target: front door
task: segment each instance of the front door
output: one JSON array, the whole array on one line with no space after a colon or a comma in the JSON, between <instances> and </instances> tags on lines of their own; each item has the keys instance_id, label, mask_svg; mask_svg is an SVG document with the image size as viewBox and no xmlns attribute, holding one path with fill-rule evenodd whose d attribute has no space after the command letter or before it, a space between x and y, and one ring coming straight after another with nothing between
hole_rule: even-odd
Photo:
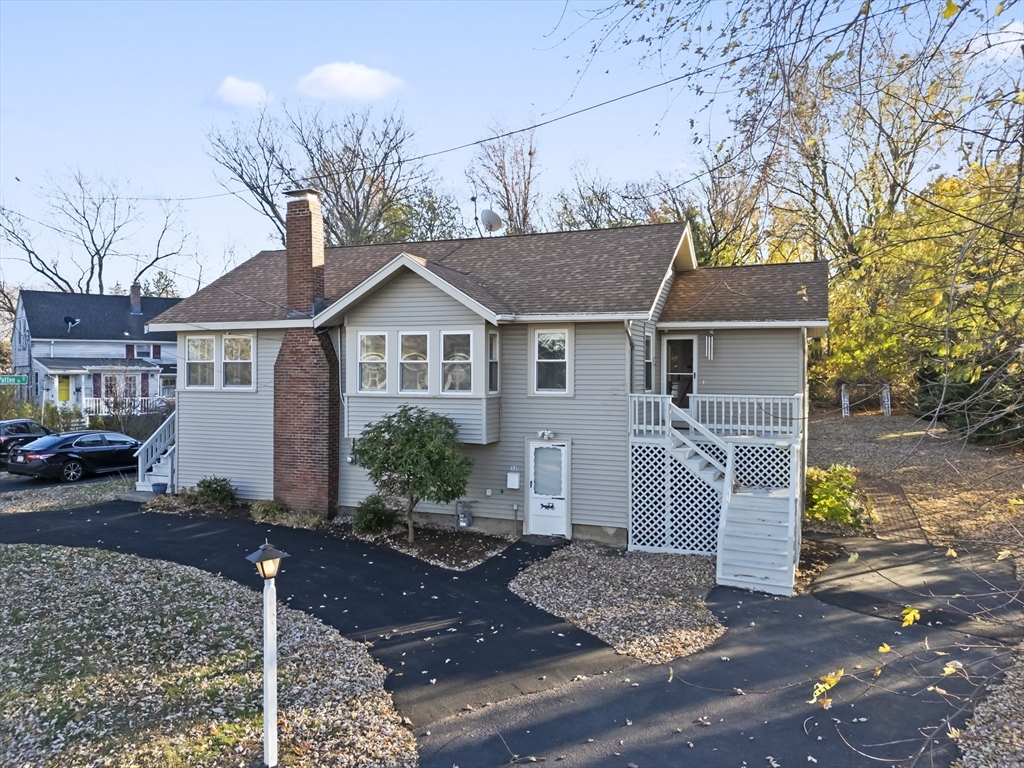
<instances>
[{"instance_id":1,"label":"front door","mask_svg":"<svg viewBox=\"0 0 1024 768\"><path fill-rule=\"evenodd\" d=\"M566 443L541 442L530 442L529 447L529 520L528 533L538 535L570 537L569 512L567 502L568 465L568 447Z\"/></svg>"},{"instance_id":2,"label":"front door","mask_svg":"<svg viewBox=\"0 0 1024 768\"><path fill-rule=\"evenodd\" d=\"M62 375L58 377L58 400L62 403L66 403L70 398L70 376Z\"/></svg>"},{"instance_id":3,"label":"front door","mask_svg":"<svg viewBox=\"0 0 1024 768\"><path fill-rule=\"evenodd\" d=\"M689 409L689 396L695 393L696 375L695 342L694 337L666 337L664 351L665 359L665 393L670 395L674 404L681 409Z\"/></svg>"}]
</instances>

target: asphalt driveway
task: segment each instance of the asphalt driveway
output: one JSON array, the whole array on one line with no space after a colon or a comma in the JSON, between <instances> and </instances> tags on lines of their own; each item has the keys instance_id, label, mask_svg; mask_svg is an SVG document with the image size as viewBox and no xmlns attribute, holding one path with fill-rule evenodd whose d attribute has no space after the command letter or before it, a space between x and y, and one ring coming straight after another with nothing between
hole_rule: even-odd
<instances>
[{"instance_id":1,"label":"asphalt driveway","mask_svg":"<svg viewBox=\"0 0 1024 768\"><path fill-rule=\"evenodd\" d=\"M923 623L905 628L887 615L867 615L836 596L857 589L857 579L831 586L830 605L810 596L783 600L720 587L712 591L708 604L730 629L715 647L668 665L642 666L614 653L603 642L520 600L505 588L516 572L551 550L521 542L471 572L451 573L389 550L323 533L209 518L189 518L140 512L136 503L118 502L77 510L0 516L0 541L94 546L192 565L260 589L259 580L244 557L266 537L291 555L279 580L279 595L293 607L312 613L348 636L373 642L372 654L390 671L386 684L402 713L413 720L423 766L488 766L535 758L572 766L780 766L906 765L917 749L925 748L920 765L947 765L957 753L945 721L962 728L978 683L1007 664L1009 651L1002 642L954 628ZM815 680L840 668L845 676L829 693L831 709L810 703ZM943 675L943 667L954 659L967 674ZM878 652L883 642L893 651Z\"/></svg>"}]
</instances>

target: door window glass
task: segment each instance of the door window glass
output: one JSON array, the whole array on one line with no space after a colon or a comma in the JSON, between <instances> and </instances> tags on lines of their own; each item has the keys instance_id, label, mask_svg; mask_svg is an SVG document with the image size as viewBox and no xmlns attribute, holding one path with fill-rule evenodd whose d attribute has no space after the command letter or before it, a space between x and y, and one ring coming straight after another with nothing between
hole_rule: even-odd
<instances>
[{"instance_id":1,"label":"door window glass","mask_svg":"<svg viewBox=\"0 0 1024 768\"><path fill-rule=\"evenodd\" d=\"M74 446L82 448L103 446L105 443L102 435L87 435L77 439Z\"/></svg>"},{"instance_id":2,"label":"door window glass","mask_svg":"<svg viewBox=\"0 0 1024 768\"><path fill-rule=\"evenodd\" d=\"M562 482L563 472L563 449L558 447L537 446L534 450L534 492L538 495L557 497L563 496Z\"/></svg>"},{"instance_id":3,"label":"door window glass","mask_svg":"<svg viewBox=\"0 0 1024 768\"><path fill-rule=\"evenodd\" d=\"M119 434L108 434L106 437L107 444L113 446L120 447L131 446L136 442L132 438Z\"/></svg>"},{"instance_id":4,"label":"door window glass","mask_svg":"<svg viewBox=\"0 0 1024 768\"><path fill-rule=\"evenodd\" d=\"M689 408L689 396L694 390L694 344L693 339L669 339L666 343L666 375L669 394L676 405L681 408Z\"/></svg>"}]
</instances>

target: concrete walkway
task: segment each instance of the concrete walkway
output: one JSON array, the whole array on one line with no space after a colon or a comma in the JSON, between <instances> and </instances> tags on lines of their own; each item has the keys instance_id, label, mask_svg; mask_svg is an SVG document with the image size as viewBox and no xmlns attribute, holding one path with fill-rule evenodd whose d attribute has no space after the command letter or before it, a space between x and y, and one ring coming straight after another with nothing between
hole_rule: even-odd
<instances>
[{"instance_id":1,"label":"concrete walkway","mask_svg":"<svg viewBox=\"0 0 1024 768\"><path fill-rule=\"evenodd\" d=\"M114 502L97 508L0 516L0 542L29 542L99 547L192 565L259 588L259 581L244 557L266 537L292 555L279 581L279 592L293 607L309 612L353 638L373 641L372 654L391 671L386 683L402 713L413 720L423 766L496 766L533 757L568 766L765 766L847 766L899 764L924 746L927 765L948 765L957 750L945 735L945 717L961 728L968 711L961 704L978 694L977 684L1009 663L1005 644L943 624L903 626L889 615L841 605L843 593L859 593L865 574L840 574L833 587L820 590L830 603L811 595L790 599L773 598L726 588L713 589L708 604L730 629L715 647L668 665L642 666L614 653L605 644L515 597L505 588L509 578L550 549L521 543L470 572L458 574L430 566L395 552L321 532L287 529L248 522L142 513L134 503ZM818 677L843 668L829 711L809 702ZM965 581L959 592L983 602L975 581ZM967 676L941 674L949 661L960 662ZM982 577L990 580L1008 564L1002 562ZM1013 623L1013 614L1004 611L995 624ZM865 549L860 560L876 557ZM883 642L893 651L878 652Z\"/></svg>"}]
</instances>

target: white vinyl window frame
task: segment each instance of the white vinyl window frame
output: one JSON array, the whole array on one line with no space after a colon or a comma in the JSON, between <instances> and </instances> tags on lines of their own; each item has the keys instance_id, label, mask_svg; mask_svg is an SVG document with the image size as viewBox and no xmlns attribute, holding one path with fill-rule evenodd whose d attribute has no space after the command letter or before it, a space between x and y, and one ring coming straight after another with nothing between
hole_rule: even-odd
<instances>
[{"instance_id":1,"label":"white vinyl window frame","mask_svg":"<svg viewBox=\"0 0 1024 768\"><path fill-rule=\"evenodd\" d=\"M654 334L651 332L645 332L644 339L644 367L643 371L644 381L643 381L645 393L653 392L654 382Z\"/></svg>"},{"instance_id":2,"label":"white vinyl window frame","mask_svg":"<svg viewBox=\"0 0 1024 768\"><path fill-rule=\"evenodd\" d=\"M447 397L465 397L474 395L474 359L475 355L474 334L472 330L446 330L440 332L439 338L440 344L438 355L440 376L438 394ZM450 336L469 336L469 358L464 360L454 358L450 359L445 357L445 339ZM469 389L446 389L447 380L446 368L451 365L468 366Z\"/></svg>"},{"instance_id":3,"label":"white vinyl window frame","mask_svg":"<svg viewBox=\"0 0 1024 768\"><path fill-rule=\"evenodd\" d=\"M256 351L256 336L249 334L224 334L221 338L220 350L221 354L220 366L221 376L221 388L235 391L246 391L255 389L256 383L256 367L255 363ZM227 349L229 341L242 340L249 340L249 359L228 360ZM227 365L233 365L241 366L246 364L249 368L249 384L228 384Z\"/></svg>"},{"instance_id":4,"label":"white vinyl window frame","mask_svg":"<svg viewBox=\"0 0 1024 768\"><path fill-rule=\"evenodd\" d=\"M214 389L216 385L216 369L217 365L216 356L217 345L215 335L190 335L185 337L185 348L184 352L185 370L184 384L186 389L196 389L207 390ZM209 365L213 373L210 384L191 384L189 375L192 365ZM208 359L193 359L191 355L191 346L190 341L200 341L205 340L210 341L212 356Z\"/></svg>"},{"instance_id":5,"label":"white vinyl window frame","mask_svg":"<svg viewBox=\"0 0 1024 768\"><path fill-rule=\"evenodd\" d=\"M386 395L388 391L388 362L389 334L385 331L358 331L357 336L357 345L356 354L357 358L356 375L357 392L364 394ZM383 387L370 389L363 388L363 367L366 364L384 365L384 374ZM384 350L382 360L363 358L363 339L367 337L379 337L384 339Z\"/></svg>"},{"instance_id":6,"label":"white vinyl window frame","mask_svg":"<svg viewBox=\"0 0 1024 768\"><path fill-rule=\"evenodd\" d=\"M138 359L152 359L152 344L136 344L134 347L134 356Z\"/></svg>"},{"instance_id":7,"label":"white vinyl window frame","mask_svg":"<svg viewBox=\"0 0 1024 768\"><path fill-rule=\"evenodd\" d=\"M545 397L574 397L574 325L561 325L559 326L531 326L529 334L530 341L529 390L529 395ZM538 363L547 362L562 362L557 360L543 360L538 357L540 334L562 333L565 337L565 355L566 385L564 389L544 389L538 388Z\"/></svg>"},{"instance_id":8,"label":"white vinyl window frame","mask_svg":"<svg viewBox=\"0 0 1024 768\"><path fill-rule=\"evenodd\" d=\"M430 395L430 334L426 331L399 331L398 336L398 371L397 384L398 390L401 394L422 395ZM408 337L423 337L425 341L425 355L423 360L405 360L402 341ZM403 385L405 366L413 366L422 367L425 372L423 379L426 387L415 389L404 389Z\"/></svg>"},{"instance_id":9,"label":"white vinyl window frame","mask_svg":"<svg viewBox=\"0 0 1024 768\"><path fill-rule=\"evenodd\" d=\"M496 394L500 392L500 341L498 331L488 331L487 336L487 390L489 394Z\"/></svg>"}]
</instances>

